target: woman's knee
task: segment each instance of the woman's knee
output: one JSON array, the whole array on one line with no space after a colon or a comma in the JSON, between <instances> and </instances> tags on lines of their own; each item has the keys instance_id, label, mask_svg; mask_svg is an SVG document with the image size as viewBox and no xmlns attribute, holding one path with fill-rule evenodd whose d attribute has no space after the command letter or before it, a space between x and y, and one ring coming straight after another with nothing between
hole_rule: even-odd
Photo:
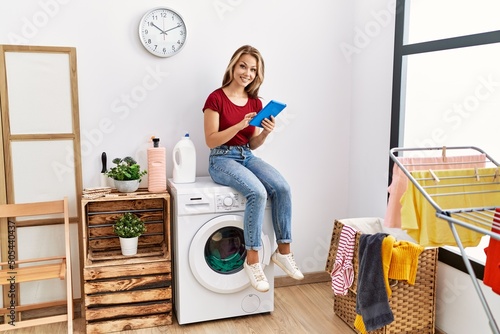
<instances>
[{"instance_id":1,"label":"woman's knee","mask_svg":"<svg viewBox=\"0 0 500 334\"><path fill-rule=\"evenodd\" d=\"M266 189L262 186L263 187L257 187L251 190L250 194L248 197L248 199L252 199L257 203L264 203L267 201L267 197L268 197Z\"/></svg>"}]
</instances>

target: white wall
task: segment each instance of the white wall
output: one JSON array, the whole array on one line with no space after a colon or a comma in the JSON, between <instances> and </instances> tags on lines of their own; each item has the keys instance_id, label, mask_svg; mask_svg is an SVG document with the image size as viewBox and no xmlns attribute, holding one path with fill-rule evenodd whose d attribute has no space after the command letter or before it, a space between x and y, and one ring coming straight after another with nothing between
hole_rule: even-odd
<instances>
[{"instance_id":1,"label":"white wall","mask_svg":"<svg viewBox=\"0 0 500 334\"><path fill-rule=\"evenodd\" d=\"M440 262L438 266L437 277L437 287L436 326L446 333L455 334L484 333L493 333L488 320L486 313L468 274L462 272L450 266ZM500 297L492 291L491 287L485 286L482 281L478 281L487 303L497 324L500 325Z\"/></svg>"},{"instance_id":2,"label":"white wall","mask_svg":"<svg viewBox=\"0 0 500 334\"><path fill-rule=\"evenodd\" d=\"M392 85L395 6L395 1L387 0L372 1L362 0L355 2L355 21L353 25L353 34L351 43L344 46L345 53L350 56L352 63L352 84L351 105L349 175L349 217L362 217L371 216L384 217L387 199L387 190L388 174Z\"/></svg>"},{"instance_id":3,"label":"white wall","mask_svg":"<svg viewBox=\"0 0 500 334\"><path fill-rule=\"evenodd\" d=\"M57 46L75 46L77 50L83 179L84 187L98 186L99 182L100 156L104 150L110 159L131 154L146 166L146 149L150 146L149 139L152 135L159 137L169 153L185 131L189 131L197 149L197 175L207 175L208 150L203 139L203 115L201 109L208 94L220 85L225 68L234 50L244 44L251 44L260 49L266 61L266 78L261 91L262 98L282 100L288 104L287 111L278 118L278 127L265 146L256 152L281 170L293 188L294 249L299 265L307 272L323 271L333 219L350 216L349 189L350 159L355 158L350 145L352 128L359 134L361 129L351 126L351 68L339 46L352 40L354 7L350 2L322 0L306 3L302 1L224 0L202 1L129 1L27 0L20 2L0 2L0 43ZM138 37L138 23L143 14L149 9L161 5L171 7L182 15L188 26L187 43L180 54L168 59L156 58L143 49ZM167 172L170 177L172 166L168 160ZM378 158L385 163L386 155Z\"/></svg>"}]
</instances>

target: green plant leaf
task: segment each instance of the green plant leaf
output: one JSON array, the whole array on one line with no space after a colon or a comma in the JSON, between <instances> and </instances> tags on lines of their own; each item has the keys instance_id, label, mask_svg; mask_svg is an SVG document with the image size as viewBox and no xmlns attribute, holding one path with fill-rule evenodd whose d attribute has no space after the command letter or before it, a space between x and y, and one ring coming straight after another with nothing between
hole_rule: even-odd
<instances>
[{"instance_id":1,"label":"green plant leaf","mask_svg":"<svg viewBox=\"0 0 500 334\"><path fill-rule=\"evenodd\" d=\"M139 236L146 232L147 230L146 226L143 220L133 213L127 212L120 216L113 226L114 233L120 237L124 238L128 238L135 237Z\"/></svg>"},{"instance_id":2,"label":"green plant leaf","mask_svg":"<svg viewBox=\"0 0 500 334\"><path fill-rule=\"evenodd\" d=\"M131 157L127 157L122 159L120 158L116 158L112 160L116 166L111 167L105 174L115 180L137 180L141 181L141 177L147 174L146 170L141 171L140 165Z\"/></svg>"}]
</instances>

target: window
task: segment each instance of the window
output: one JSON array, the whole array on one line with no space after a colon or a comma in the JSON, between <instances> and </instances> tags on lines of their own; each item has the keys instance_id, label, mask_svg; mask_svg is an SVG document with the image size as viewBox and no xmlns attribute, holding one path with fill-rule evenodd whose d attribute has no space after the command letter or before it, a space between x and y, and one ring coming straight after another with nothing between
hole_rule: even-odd
<instances>
[{"instance_id":1,"label":"window","mask_svg":"<svg viewBox=\"0 0 500 334\"><path fill-rule=\"evenodd\" d=\"M498 30L500 29L500 22L498 19L498 12L500 5L497 0L412 0L407 0L405 7L407 7L407 41L404 43L413 44L461 36L471 35L481 33Z\"/></svg>"},{"instance_id":2,"label":"window","mask_svg":"<svg viewBox=\"0 0 500 334\"><path fill-rule=\"evenodd\" d=\"M491 155L495 160L500 161L500 140L497 136L500 117L500 22L495 16L500 10L500 2L493 0L398 0L396 7L396 25L391 136L391 147L415 147L474 146L479 147ZM470 257L480 262L484 261L484 245L476 249L470 249Z\"/></svg>"}]
</instances>

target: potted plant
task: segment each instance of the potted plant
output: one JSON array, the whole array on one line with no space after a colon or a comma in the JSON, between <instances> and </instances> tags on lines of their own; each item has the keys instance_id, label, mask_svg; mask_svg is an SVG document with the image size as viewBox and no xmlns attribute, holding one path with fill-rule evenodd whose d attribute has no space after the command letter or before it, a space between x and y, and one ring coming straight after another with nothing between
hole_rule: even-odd
<instances>
[{"instance_id":1,"label":"potted plant","mask_svg":"<svg viewBox=\"0 0 500 334\"><path fill-rule=\"evenodd\" d=\"M139 164L131 157L127 157L123 158L116 158L111 161L117 166L112 167L106 173L106 175L114 180L115 186L118 191L127 193L136 191L138 189L141 177L148 173L146 170L142 170Z\"/></svg>"},{"instance_id":2,"label":"potted plant","mask_svg":"<svg viewBox=\"0 0 500 334\"><path fill-rule=\"evenodd\" d=\"M120 238L120 243L123 256L124 255L134 255L137 253L138 237L147 231L144 221L134 214L130 212L127 212L120 216L113 226L114 233Z\"/></svg>"}]
</instances>

